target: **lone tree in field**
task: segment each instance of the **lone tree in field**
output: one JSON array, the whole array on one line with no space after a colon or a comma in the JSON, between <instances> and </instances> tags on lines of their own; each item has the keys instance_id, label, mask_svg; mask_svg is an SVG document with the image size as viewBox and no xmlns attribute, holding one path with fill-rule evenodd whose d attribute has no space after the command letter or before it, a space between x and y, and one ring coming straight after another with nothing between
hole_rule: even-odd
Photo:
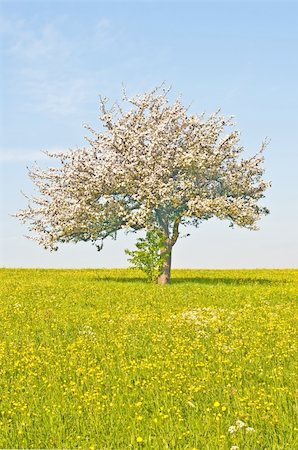
<instances>
[{"instance_id":1,"label":"lone tree in field","mask_svg":"<svg viewBox=\"0 0 298 450\"><path fill-rule=\"evenodd\" d=\"M172 249L178 239L180 225L190 224L197 226L204 220L214 217L229 220L231 224L256 230L256 221L269 210L257 204L269 184L263 180L262 152L267 143L263 143L258 154L248 159L240 159L244 147L239 145L239 132L234 131L224 134L225 128L233 124L216 113L209 117L190 115L179 99L172 105L168 99L168 91L158 88L153 91L130 99L124 94L122 101L131 107L125 111L116 103L109 109L105 98L100 101L101 121L106 131L98 132L87 126L92 138L86 138L89 146L64 153L49 154L60 161L60 166L44 170L37 167L30 170L29 174L40 194L29 201L28 208L16 214L24 222L29 221L34 240L46 248L56 250L58 243L85 241L91 241L100 248L104 239L110 236L115 237L118 230L156 230L163 234L163 244L160 250L161 255L166 255L158 282L163 285L170 281Z\"/></svg>"}]
</instances>

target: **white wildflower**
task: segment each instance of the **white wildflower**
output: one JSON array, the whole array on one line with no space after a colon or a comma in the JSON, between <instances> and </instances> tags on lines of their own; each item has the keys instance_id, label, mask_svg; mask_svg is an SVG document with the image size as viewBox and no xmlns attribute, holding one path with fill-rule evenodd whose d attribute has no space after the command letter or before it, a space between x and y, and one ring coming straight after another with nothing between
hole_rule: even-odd
<instances>
[{"instance_id":1,"label":"white wildflower","mask_svg":"<svg viewBox=\"0 0 298 450\"><path fill-rule=\"evenodd\" d=\"M22 308L23 305L20 303L16 303L13 305L14 309L18 310Z\"/></svg>"},{"instance_id":2,"label":"white wildflower","mask_svg":"<svg viewBox=\"0 0 298 450\"><path fill-rule=\"evenodd\" d=\"M91 326L85 325L81 331L80 330L80 335L90 339L91 340L95 342L97 340L96 333L92 328Z\"/></svg>"},{"instance_id":3,"label":"white wildflower","mask_svg":"<svg viewBox=\"0 0 298 450\"><path fill-rule=\"evenodd\" d=\"M243 421L239 420L236 421L236 426L237 428L241 428L245 427L245 423Z\"/></svg>"},{"instance_id":4,"label":"white wildflower","mask_svg":"<svg viewBox=\"0 0 298 450\"><path fill-rule=\"evenodd\" d=\"M235 425L233 425L228 428L228 432L231 433L231 434L236 432L241 429L245 429L247 433L251 433L255 432L255 429L251 427L247 426L246 426L245 422L241 421L242 420L237 420L235 423Z\"/></svg>"}]
</instances>

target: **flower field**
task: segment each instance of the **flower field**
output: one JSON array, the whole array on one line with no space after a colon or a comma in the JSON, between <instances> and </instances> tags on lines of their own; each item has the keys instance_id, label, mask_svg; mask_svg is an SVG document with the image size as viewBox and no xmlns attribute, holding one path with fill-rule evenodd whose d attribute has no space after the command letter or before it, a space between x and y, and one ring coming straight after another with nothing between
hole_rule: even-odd
<instances>
[{"instance_id":1,"label":"flower field","mask_svg":"<svg viewBox=\"0 0 298 450\"><path fill-rule=\"evenodd\" d=\"M245 270L241 271L201 270L174 270L172 284L164 287L148 284L139 272L130 269L96 270L57 270L1 269L0 336L0 448L163 449L233 450L298 449L297 401L297 322L298 270Z\"/></svg>"}]
</instances>

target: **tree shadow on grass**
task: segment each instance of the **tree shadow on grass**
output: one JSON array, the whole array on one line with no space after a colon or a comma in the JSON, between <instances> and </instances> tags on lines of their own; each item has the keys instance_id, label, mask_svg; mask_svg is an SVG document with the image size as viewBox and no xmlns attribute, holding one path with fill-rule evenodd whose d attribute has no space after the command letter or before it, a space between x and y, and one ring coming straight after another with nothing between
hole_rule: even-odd
<instances>
[{"instance_id":1,"label":"tree shadow on grass","mask_svg":"<svg viewBox=\"0 0 298 450\"><path fill-rule=\"evenodd\" d=\"M196 277L186 278L178 277L171 280L172 284L182 284L189 283L206 285L216 285L220 284L227 285L271 285L285 283L288 281L280 280L274 280L263 278L228 278L220 277L222 278L213 277L215 278L209 277Z\"/></svg>"},{"instance_id":2,"label":"tree shadow on grass","mask_svg":"<svg viewBox=\"0 0 298 450\"><path fill-rule=\"evenodd\" d=\"M141 277L107 277L95 276L97 277L92 277L91 281L99 281L121 283L140 283L149 284L151 283L147 282L146 278L139 276Z\"/></svg>"},{"instance_id":3,"label":"tree shadow on grass","mask_svg":"<svg viewBox=\"0 0 298 450\"><path fill-rule=\"evenodd\" d=\"M212 277L184 277L172 277L170 285L192 284L203 285L230 285L234 286L243 285L274 285L288 283L288 280L274 280L263 278L228 278L220 277L222 278ZM119 283L136 283L140 284L153 285L147 281L145 277L104 277L98 276L96 277L92 277L92 281L99 281Z\"/></svg>"}]
</instances>

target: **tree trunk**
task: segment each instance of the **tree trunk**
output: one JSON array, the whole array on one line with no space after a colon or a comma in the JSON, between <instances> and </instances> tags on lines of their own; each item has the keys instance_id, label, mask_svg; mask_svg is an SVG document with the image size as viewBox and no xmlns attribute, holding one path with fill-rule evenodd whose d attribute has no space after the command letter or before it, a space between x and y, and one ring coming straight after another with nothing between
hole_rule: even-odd
<instances>
[{"instance_id":1,"label":"tree trunk","mask_svg":"<svg viewBox=\"0 0 298 450\"><path fill-rule=\"evenodd\" d=\"M165 246L161 249L161 255L167 254L163 263L162 271L158 278L157 283L163 285L168 284L170 283L171 271L171 265L172 247L171 243L168 238L165 242Z\"/></svg>"}]
</instances>

